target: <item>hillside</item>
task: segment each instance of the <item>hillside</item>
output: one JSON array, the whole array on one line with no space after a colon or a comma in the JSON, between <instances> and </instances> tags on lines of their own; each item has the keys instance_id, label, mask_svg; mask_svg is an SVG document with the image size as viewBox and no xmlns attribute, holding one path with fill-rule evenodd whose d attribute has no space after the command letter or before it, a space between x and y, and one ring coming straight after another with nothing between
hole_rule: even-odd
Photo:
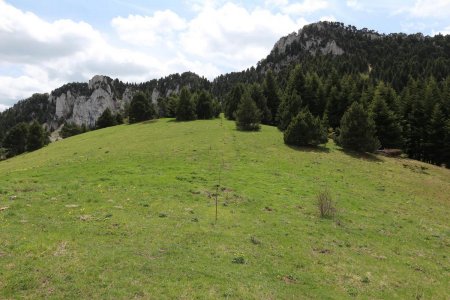
<instances>
[{"instance_id":1,"label":"hillside","mask_svg":"<svg viewBox=\"0 0 450 300\"><path fill-rule=\"evenodd\" d=\"M174 122L171 118L98 130L59 141L37 151L0 162L0 294L0 298L113 298L118 299L147 298L315 299L356 297L361 298L448 299L449 247L450 171L416 161L350 154L331 144L319 149L298 149L285 146L280 132L275 127L263 126L261 132L252 133L236 131L234 122L219 119L208 121ZM315 200L316 193L326 188L330 189L339 211L335 219L320 219ZM218 221L214 221L215 210L213 195L220 178Z\"/></svg>"}]
</instances>

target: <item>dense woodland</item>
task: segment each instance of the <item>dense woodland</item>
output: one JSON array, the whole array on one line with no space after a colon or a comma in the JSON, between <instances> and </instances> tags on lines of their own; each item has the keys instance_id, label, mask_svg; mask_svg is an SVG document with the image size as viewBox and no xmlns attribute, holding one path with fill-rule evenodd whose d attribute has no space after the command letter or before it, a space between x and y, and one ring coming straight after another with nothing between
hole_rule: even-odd
<instances>
[{"instance_id":1,"label":"dense woodland","mask_svg":"<svg viewBox=\"0 0 450 300\"><path fill-rule=\"evenodd\" d=\"M439 165L450 166L450 36L437 35L433 37L420 35L392 34L386 35L364 29L360 30L337 22L321 22L306 26L298 33L295 40L281 52L277 47L255 67L243 71L219 76L212 82L189 72L170 76L140 84L130 84L111 79L111 84L119 98L128 86L140 91L133 99L129 107L119 116L110 116L106 112L104 127L119 124L122 117L127 118L131 123L158 117L174 117L181 120L205 119L215 117L222 111L228 119L236 120L238 128L245 130L259 130L259 123L276 126L285 133L285 143L298 146L315 146L325 143L327 136L334 139L341 146L350 150L373 152L378 149L401 149L408 157ZM16 123L37 121L44 124L54 107L45 101L49 95L37 95L0 114L0 140L5 138ZM333 41L344 51L342 55L322 54L321 50ZM74 88L80 93L86 93L87 84L69 84L52 92L56 94ZM71 124L66 125L67 136L86 131ZM156 103L151 101L155 87L159 92Z\"/></svg>"}]
</instances>

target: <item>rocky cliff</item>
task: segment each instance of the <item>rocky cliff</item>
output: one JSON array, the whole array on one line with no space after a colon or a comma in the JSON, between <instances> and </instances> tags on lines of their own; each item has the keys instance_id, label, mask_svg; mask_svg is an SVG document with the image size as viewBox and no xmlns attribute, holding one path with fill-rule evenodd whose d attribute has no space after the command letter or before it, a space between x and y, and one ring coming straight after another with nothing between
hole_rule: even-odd
<instances>
[{"instance_id":1,"label":"rocky cliff","mask_svg":"<svg viewBox=\"0 0 450 300\"><path fill-rule=\"evenodd\" d=\"M124 83L117 79L113 79L107 76L96 75L87 83L68 83L54 90L49 94L35 94L31 97L20 101L11 108L0 114L0 139L11 127L20 122L29 122L36 120L52 132L60 128L63 123L72 123L80 126L84 125L91 128L95 127L96 122L100 115L108 108L114 113L124 113L127 106L137 92L144 92L155 105L159 99L178 93L183 86L193 89L210 89L210 81L191 72L186 72L181 74L173 74L166 77L137 84Z\"/></svg>"},{"instance_id":2,"label":"rocky cliff","mask_svg":"<svg viewBox=\"0 0 450 300\"><path fill-rule=\"evenodd\" d=\"M136 90L130 87L126 87L124 92L120 95L116 90L114 86L114 81L110 78L106 76L96 75L89 82L87 86L87 90L83 90L79 91L71 89L59 93L52 92L49 97L49 102L55 105L55 116L49 127L53 129L60 124L59 120L63 120L69 123L73 123L80 126L85 125L89 127L94 127L97 120L102 113L108 108L114 113L123 112L126 106L131 100Z\"/></svg>"}]
</instances>

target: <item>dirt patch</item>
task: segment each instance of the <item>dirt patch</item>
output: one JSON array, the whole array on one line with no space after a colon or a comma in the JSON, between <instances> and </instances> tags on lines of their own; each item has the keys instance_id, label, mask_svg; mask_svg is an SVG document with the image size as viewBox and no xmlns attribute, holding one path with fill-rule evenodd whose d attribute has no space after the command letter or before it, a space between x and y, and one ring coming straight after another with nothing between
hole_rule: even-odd
<instances>
[{"instance_id":1,"label":"dirt patch","mask_svg":"<svg viewBox=\"0 0 450 300\"><path fill-rule=\"evenodd\" d=\"M90 221L92 218L92 216L88 215L82 215L78 218L82 221Z\"/></svg>"},{"instance_id":2,"label":"dirt patch","mask_svg":"<svg viewBox=\"0 0 450 300\"><path fill-rule=\"evenodd\" d=\"M316 252L322 254L330 254L333 252L329 249L321 248L315 248L313 249L315 253Z\"/></svg>"},{"instance_id":3,"label":"dirt patch","mask_svg":"<svg viewBox=\"0 0 450 300\"><path fill-rule=\"evenodd\" d=\"M54 253L54 256L63 256L65 255L67 251L67 247L68 243L65 241L61 242L57 247L57 248Z\"/></svg>"},{"instance_id":4,"label":"dirt patch","mask_svg":"<svg viewBox=\"0 0 450 300\"><path fill-rule=\"evenodd\" d=\"M266 211L270 212L274 211L274 209L268 206L267 206L263 209Z\"/></svg>"},{"instance_id":5,"label":"dirt patch","mask_svg":"<svg viewBox=\"0 0 450 300\"><path fill-rule=\"evenodd\" d=\"M75 208L79 207L79 205L71 204L65 205L66 208Z\"/></svg>"},{"instance_id":6,"label":"dirt patch","mask_svg":"<svg viewBox=\"0 0 450 300\"><path fill-rule=\"evenodd\" d=\"M282 279L286 284L293 284L297 282L295 278L291 275L285 275L287 276L283 276Z\"/></svg>"}]
</instances>

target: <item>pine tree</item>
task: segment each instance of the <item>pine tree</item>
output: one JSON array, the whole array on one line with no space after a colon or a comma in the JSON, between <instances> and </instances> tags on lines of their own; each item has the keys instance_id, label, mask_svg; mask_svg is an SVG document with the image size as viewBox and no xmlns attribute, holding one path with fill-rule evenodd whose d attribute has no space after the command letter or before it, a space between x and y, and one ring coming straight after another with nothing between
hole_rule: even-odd
<instances>
[{"instance_id":1,"label":"pine tree","mask_svg":"<svg viewBox=\"0 0 450 300\"><path fill-rule=\"evenodd\" d=\"M338 139L338 144L342 146L345 149L366 152L372 152L379 148L379 142L375 135L375 126L373 121L360 103L354 102L344 114L341 120L340 133Z\"/></svg>"},{"instance_id":2,"label":"pine tree","mask_svg":"<svg viewBox=\"0 0 450 300\"><path fill-rule=\"evenodd\" d=\"M153 104L149 102L146 96L142 93L137 93L133 98L130 104L129 111L129 119L130 123L135 123L153 119L155 115L155 110Z\"/></svg>"},{"instance_id":3,"label":"pine tree","mask_svg":"<svg viewBox=\"0 0 450 300\"><path fill-rule=\"evenodd\" d=\"M426 128L428 127L429 116L427 116L423 100L423 89L420 87L418 82L410 78L403 94L402 101L402 112L404 120L403 125L404 149L410 158L421 160L425 159Z\"/></svg>"},{"instance_id":4,"label":"pine tree","mask_svg":"<svg viewBox=\"0 0 450 300\"><path fill-rule=\"evenodd\" d=\"M279 107L278 116L277 115L278 121L278 128L282 131L286 130L292 120L299 112L301 108L302 99L298 93L294 90L292 94L284 96Z\"/></svg>"},{"instance_id":5,"label":"pine tree","mask_svg":"<svg viewBox=\"0 0 450 300\"><path fill-rule=\"evenodd\" d=\"M327 142L327 130L323 126L321 121L318 117L314 117L309 110L305 108L294 118L292 120L284 134L284 140L285 144L297 146L316 146Z\"/></svg>"},{"instance_id":6,"label":"pine tree","mask_svg":"<svg viewBox=\"0 0 450 300\"><path fill-rule=\"evenodd\" d=\"M268 107L267 104L267 100L260 85L258 84L252 84L250 87L250 94L257 107L261 113L261 123L263 124L270 125L271 123L272 117L271 112Z\"/></svg>"},{"instance_id":7,"label":"pine tree","mask_svg":"<svg viewBox=\"0 0 450 300\"><path fill-rule=\"evenodd\" d=\"M28 135L29 128L28 124L21 122L23 123L19 123L9 130L4 139L3 143L3 147L8 150L8 158L25 152L26 150Z\"/></svg>"},{"instance_id":8,"label":"pine tree","mask_svg":"<svg viewBox=\"0 0 450 300\"><path fill-rule=\"evenodd\" d=\"M305 81L305 90L303 94L302 93L303 106L308 108L309 111L315 116L321 116L323 112L324 107L323 106L322 99L319 99L319 95L320 96L324 97L324 95L321 91L322 87L322 82L321 84L320 79L316 73L307 73ZM319 94L322 93L322 95Z\"/></svg>"},{"instance_id":9,"label":"pine tree","mask_svg":"<svg viewBox=\"0 0 450 300\"><path fill-rule=\"evenodd\" d=\"M167 112L166 110L167 117L176 117L176 113L178 105L179 98L176 95L172 94L174 95L170 95L167 100Z\"/></svg>"},{"instance_id":10,"label":"pine tree","mask_svg":"<svg viewBox=\"0 0 450 300\"><path fill-rule=\"evenodd\" d=\"M46 143L46 133L45 131L40 124L36 121L34 121L30 126L29 128L27 140L27 151L33 151L42 148Z\"/></svg>"},{"instance_id":11,"label":"pine tree","mask_svg":"<svg viewBox=\"0 0 450 300\"><path fill-rule=\"evenodd\" d=\"M383 94L375 92L375 96L371 106L371 116L374 122L376 130L376 135L378 138L382 147L385 148L400 148L402 144L401 126L398 120L394 114L388 107L384 99L383 98Z\"/></svg>"},{"instance_id":12,"label":"pine tree","mask_svg":"<svg viewBox=\"0 0 450 300\"><path fill-rule=\"evenodd\" d=\"M116 123L118 125L120 125L124 123L123 117L121 113L117 113L115 117Z\"/></svg>"},{"instance_id":13,"label":"pine tree","mask_svg":"<svg viewBox=\"0 0 450 300\"><path fill-rule=\"evenodd\" d=\"M237 109L236 114L236 125L239 130L250 131L256 131L260 129L261 114L257 107L255 103L250 96L249 92L245 92L242 97L242 99Z\"/></svg>"},{"instance_id":14,"label":"pine tree","mask_svg":"<svg viewBox=\"0 0 450 300\"><path fill-rule=\"evenodd\" d=\"M273 74L271 70L269 70L266 74L266 75L263 86L263 91L265 96L267 100L267 106L270 112L271 118L272 116L271 124L274 125L276 124L276 117L281 100L280 98L279 89L277 83Z\"/></svg>"},{"instance_id":15,"label":"pine tree","mask_svg":"<svg viewBox=\"0 0 450 300\"><path fill-rule=\"evenodd\" d=\"M326 111L327 111L330 127L335 128L339 126L341 117L342 117L341 110L341 106L339 94L338 87L334 86L330 89L327 99Z\"/></svg>"},{"instance_id":16,"label":"pine tree","mask_svg":"<svg viewBox=\"0 0 450 300\"><path fill-rule=\"evenodd\" d=\"M245 86L241 83L236 85L235 85L231 91L228 95L225 104L225 117L230 120L234 120L235 118L235 113L241 100L243 94L244 94L245 90Z\"/></svg>"},{"instance_id":17,"label":"pine tree","mask_svg":"<svg viewBox=\"0 0 450 300\"><path fill-rule=\"evenodd\" d=\"M447 120L446 120L441 107L439 103L436 103L431 116L430 125L429 135L428 137L429 143L427 148L427 152L432 162L439 165L445 162L445 157L450 147L450 145L446 145L447 133Z\"/></svg>"},{"instance_id":18,"label":"pine tree","mask_svg":"<svg viewBox=\"0 0 450 300\"><path fill-rule=\"evenodd\" d=\"M290 72L288 81L286 89L287 94L291 94L295 91L297 93L302 97L305 92L306 88L306 79L301 66L300 65L296 65L294 69Z\"/></svg>"},{"instance_id":19,"label":"pine tree","mask_svg":"<svg viewBox=\"0 0 450 300\"><path fill-rule=\"evenodd\" d=\"M196 115L196 107L191 95L189 91L185 86L181 91L178 103L176 117L177 121L186 121L195 120L197 116Z\"/></svg>"},{"instance_id":20,"label":"pine tree","mask_svg":"<svg viewBox=\"0 0 450 300\"><path fill-rule=\"evenodd\" d=\"M443 162L447 168L450 168L450 119L448 119L446 123L445 129L444 146L443 155L444 153Z\"/></svg>"},{"instance_id":21,"label":"pine tree","mask_svg":"<svg viewBox=\"0 0 450 300\"><path fill-rule=\"evenodd\" d=\"M198 119L209 119L213 118L214 114L214 109L213 104L212 95L204 90L202 90L198 96L197 101L197 108L196 106L197 115Z\"/></svg>"},{"instance_id":22,"label":"pine tree","mask_svg":"<svg viewBox=\"0 0 450 300\"><path fill-rule=\"evenodd\" d=\"M97 120L96 124L96 128L99 129L113 126L117 125L117 121L115 117L111 112L109 108L106 108L99 118Z\"/></svg>"}]
</instances>

